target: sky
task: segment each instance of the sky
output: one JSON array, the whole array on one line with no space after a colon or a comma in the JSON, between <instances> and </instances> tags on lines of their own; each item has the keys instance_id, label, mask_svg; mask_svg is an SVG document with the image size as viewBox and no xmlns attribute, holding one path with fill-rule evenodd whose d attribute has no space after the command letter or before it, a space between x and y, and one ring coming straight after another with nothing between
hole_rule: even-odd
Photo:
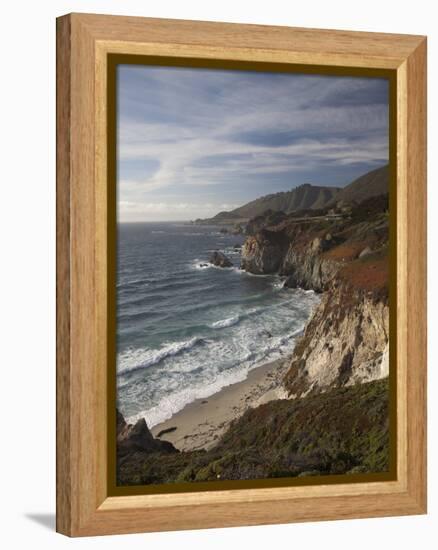
<instances>
[{"instance_id":1,"label":"sky","mask_svg":"<svg viewBox=\"0 0 438 550\"><path fill-rule=\"evenodd\" d=\"M211 217L221 211L235 208L263 195L292 189L304 183L334 186L345 186L359 176L388 162L388 101L389 85L386 79L240 71L128 65L119 65L117 76L117 198L119 222L188 220Z\"/></svg>"}]
</instances>

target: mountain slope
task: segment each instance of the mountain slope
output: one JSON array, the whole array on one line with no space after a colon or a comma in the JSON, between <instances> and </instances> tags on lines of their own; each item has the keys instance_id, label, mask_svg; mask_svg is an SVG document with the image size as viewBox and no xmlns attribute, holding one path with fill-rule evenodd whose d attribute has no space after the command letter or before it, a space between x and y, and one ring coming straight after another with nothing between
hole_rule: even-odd
<instances>
[{"instance_id":1,"label":"mountain slope","mask_svg":"<svg viewBox=\"0 0 438 550\"><path fill-rule=\"evenodd\" d=\"M288 213L298 210L322 208L325 204L336 196L340 188L331 187L315 186L308 184L304 184L290 191L267 195L248 203L243 206L232 211L231 214L244 218L250 218L261 214L267 210L280 211Z\"/></svg>"},{"instance_id":2,"label":"mountain slope","mask_svg":"<svg viewBox=\"0 0 438 550\"><path fill-rule=\"evenodd\" d=\"M387 165L369 172L358 178L341 190L334 199L330 201L329 206L337 203L341 201L348 203L354 202L359 203L369 198L388 193L389 181L389 166Z\"/></svg>"},{"instance_id":3,"label":"mountain slope","mask_svg":"<svg viewBox=\"0 0 438 550\"><path fill-rule=\"evenodd\" d=\"M275 212L282 212L289 214L300 211L325 209L334 206L341 201L347 203L359 203L370 198L388 193L389 181L389 166L386 165L362 175L344 188L312 185L307 183L286 192L281 192L260 197L233 210L220 212L212 218L203 220L199 219L195 223L236 224L264 214L268 210Z\"/></svg>"},{"instance_id":4,"label":"mountain slope","mask_svg":"<svg viewBox=\"0 0 438 550\"><path fill-rule=\"evenodd\" d=\"M304 184L289 191L266 195L252 201L240 207L228 212L221 212L209 220L201 220L212 223L217 222L234 221L253 218L262 214L268 210L290 213L300 210L319 209L324 207L336 197L341 188L324 186L316 186L309 184Z\"/></svg>"}]
</instances>

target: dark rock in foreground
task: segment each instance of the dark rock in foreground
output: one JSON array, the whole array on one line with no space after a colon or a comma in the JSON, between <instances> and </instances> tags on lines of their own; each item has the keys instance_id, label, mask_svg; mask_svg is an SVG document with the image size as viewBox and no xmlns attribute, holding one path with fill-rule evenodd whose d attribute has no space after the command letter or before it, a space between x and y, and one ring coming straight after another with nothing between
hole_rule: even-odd
<instances>
[{"instance_id":1,"label":"dark rock in foreground","mask_svg":"<svg viewBox=\"0 0 438 550\"><path fill-rule=\"evenodd\" d=\"M211 264L216 265L215 266L224 268L233 266L233 264L226 255L219 251L214 251L211 256L209 260Z\"/></svg>"},{"instance_id":2,"label":"dark rock in foreground","mask_svg":"<svg viewBox=\"0 0 438 550\"><path fill-rule=\"evenodd\" d=\"M154 453L177 453L178 451L170 442L154 439L144 419L140 419L133 425L126 422L122 414L117 409L117 451L119 455L124 455L135 452Z\"/></svg>"}]
</instances>

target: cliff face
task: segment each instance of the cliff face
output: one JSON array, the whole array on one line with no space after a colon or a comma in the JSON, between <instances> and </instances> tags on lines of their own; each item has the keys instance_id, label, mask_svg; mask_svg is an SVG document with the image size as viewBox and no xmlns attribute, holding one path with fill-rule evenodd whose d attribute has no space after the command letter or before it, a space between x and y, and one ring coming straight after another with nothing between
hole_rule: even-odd
<instances>
[{"instance_id":1,"label":"cliff face","mask_svg":"<svg viewBox=\"0 0 438 550\"><path fill-rule=\"evenodd\" d=\"M281 267L282 261L287 248L287 241L284 234L278 232L270 231L266 229L262 229L253 237L247 238L242 248L241 264L241 268L249 272L256 274L266 274L278 272Z\"/></svg>"},{"instance_id":2,"label":"cliff face","mask_svg":"<svg viewBox=\"0 0 438 550\"><path fill-rule=\"evenodd\" d=\"M256 274L276 272L286 277L284 286L310 289L324 293L321 301L308 325L302 338L296 345L284 383L289 396L298 397L326 390L331 387L347 386L388 376L388 347L389 325L388 290L388 235L387 198L372 198L342 217L335 218L324 215L304 220L282 219L279 224L261 229L247 239L242 250L242 268Z\"/></svg>"},{"instance_id":3,"label":"cliff face","mask_svg":"<svg viewBox=\"0 0 438 550\"><path fill-rule=\"evenodd\" d=\"M249 222L247 228L250 233L242 248L241 268L255 274L277 273L288 277L287 286L314 290L320 292L327 289L339 270L348 263L387 246L388 238L387 196L377 199L373 198L363 203L344 216L328 215L320 214L314 217L297 219L292 216L272 216L269 212L265 217L261 216Z\"/></svg>"},{"instance_id":4,"label":"cliff face","mask_svg":"<svg viewBox=\"0 0 438 550\"><path fill-rule=\"evenodd\" d=\"M335 276L342 264L341 262L324 257L323 253L328 250L333 246L333 237L329 232L324 235L315 237L303 246L297 246L292 242L289 246L281 264L280 274L287 275L286 287L298 287L306 289L310 289L320 292L326 289L328 284Z\"/></svg>"},{"instance_id":5,"label":"cliff face","mask_svg":"<svg viewBox=\"0 0 438 550\"><path fill-rule=\"evenodd\" d=\"M334 290L326 293L308 325L302 338L296 346L284 383L290 396L299 397L312 392L323 391L330 387L346 386L378 379L388 376L388 363L387 358L388 348L389 310L387 301L379 299L374 295L360 289L353 289L345 285L340 285Z\"/></svg>"},{"instance_id":6,"label":"cliff face","mask_svg":"<svg viewBox=\"0 0 438 550\"><path fill-rule=\"evenodd\" d=\"M305 289L311 289L319 292L323 291L342 265L341 263L325 258L320 254L329 248L332 238L329 232L323 236L316 236L306 243L298 245L294 241L290 241L281 233L271 232L263 230L248 238L243 245L241 267L247 271L256 274L278 273L287 276L285 287L299 287Z\"/></svg>"}]
</instances>

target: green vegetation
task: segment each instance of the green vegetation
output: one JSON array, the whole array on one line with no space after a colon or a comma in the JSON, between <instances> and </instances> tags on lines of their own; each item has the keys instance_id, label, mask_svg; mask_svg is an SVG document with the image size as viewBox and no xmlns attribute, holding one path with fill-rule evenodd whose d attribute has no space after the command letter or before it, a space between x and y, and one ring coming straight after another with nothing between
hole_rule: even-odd
<instances>
[{"instance_id":1,"label":"green vegetation","mask_svg":"<svg viewBox=\"0 0 438 550\"><path fill-rule=\"evenodd\" d=\"M355 386L334 389L329 392L300 399L272 401L248 411L233 423L215 447L209 451L195 451L170 454L138 452L126 455L118 460L118 483L123 485L197 481L232 480L354 473L374 473L387 471L389 455L388 414L388 379Z\"/></svg>"}]
</instances>

